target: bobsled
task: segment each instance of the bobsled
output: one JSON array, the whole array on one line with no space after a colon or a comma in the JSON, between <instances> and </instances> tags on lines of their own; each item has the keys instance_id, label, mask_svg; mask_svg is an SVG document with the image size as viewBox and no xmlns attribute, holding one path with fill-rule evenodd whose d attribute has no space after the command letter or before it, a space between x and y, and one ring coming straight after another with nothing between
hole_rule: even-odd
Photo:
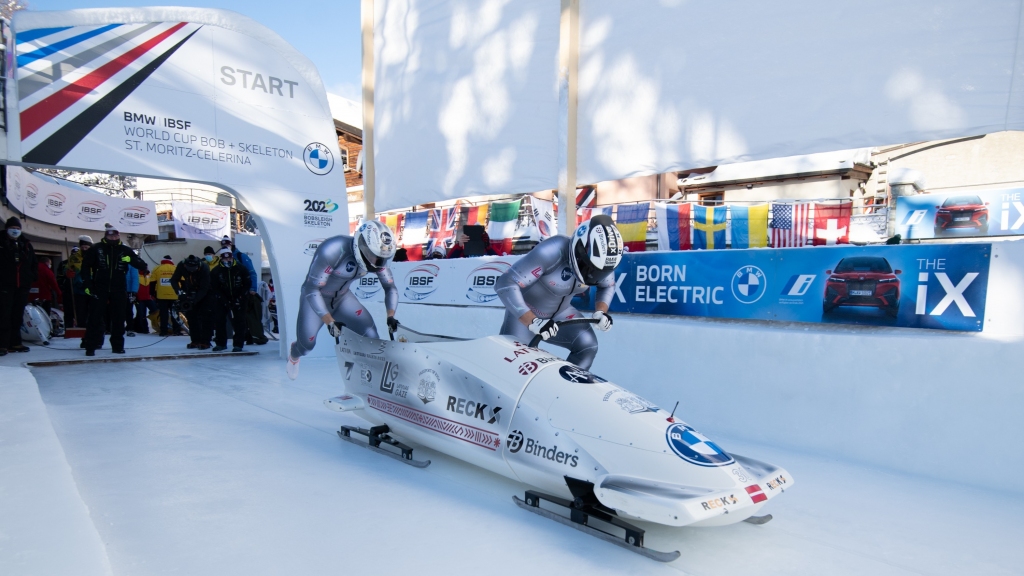
<instances>
[{"instance_id":1,"label":"bobsled","mask_svg":"<svg viewBox=\"0 0 1024 576\"><path fill-rule=\"evenodd\" d=\"M357 414L371 424L367 429L343 425L338 436L414 465L425 466L430 462L416 460L408 443L421 445L534 487L514 502L521 507L658 560L668 561L679 555L644 548L643 530L627 521L637 519L668 526L720 526L745 521L760 525L771 517L755 515L768 502L793 486L793 477L783 468L726 451L679 417L620 386L538 347L536 342L523 343L507 335L467 340L419 333L402 326L387 340L363 337L343 327L336 337L336 352L345 393L324 401L330 409Z\"/></svg>"},{"instance_id":2,"label":"bobsled","mask_svg":"<svg viewBox=\"0 0 1024 576\"><path fill-rule=\"evenodd\" d=\"M22 323L20 329L22 340L32 342L44 345L48 345L53 334L53 325L51 317L41 305L33 303L29 303L24 307Z\"/></svg>"}]
</instances>

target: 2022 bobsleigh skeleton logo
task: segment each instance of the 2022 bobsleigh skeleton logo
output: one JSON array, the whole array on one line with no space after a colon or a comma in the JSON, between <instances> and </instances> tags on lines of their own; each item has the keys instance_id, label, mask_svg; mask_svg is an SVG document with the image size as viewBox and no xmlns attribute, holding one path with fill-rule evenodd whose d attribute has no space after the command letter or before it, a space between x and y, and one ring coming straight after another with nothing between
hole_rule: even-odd
<instances>
[{"instance_id":1,"label":"2022 bobsleigh skeleton logo","mask_svg":"<svg viewBox=\"0 0 1024 576\"><path fill-rule=\"evenodd\" d=\"M690 463L707 467L725 466L733 463L734 459L715 444L688 425L676 423L668 427L666 431L666 439L669 446L676 455Z\"/></svg>"},{"instance_id":2,"label":"2022 bobsleigh skeleton logo","mask_svg":"<svg viewBox=\"0 0 1024 576\"><path fill-rule=\"evenodd\" d=\"M758 301L764 294L767 288L767 281L764 272L756 266L748 265L740 268L732 275L731 285L733 296L740 302L746 304L752 304Z\"/></svg>"},{"instance_id":3,"label":"2022 bobsleigh skeleton logo","mask_svg":"<svg viewBox=\"0 0 1024 576\"><path fill-rule=\"evenodd\" d=\"M332 153L328 147L323 144L317 142L313 142L306 146L303 152L303 159L306 166L311 172L317 175L326 175L333 169L335 161Z\"/></svg>"}]
</instances>

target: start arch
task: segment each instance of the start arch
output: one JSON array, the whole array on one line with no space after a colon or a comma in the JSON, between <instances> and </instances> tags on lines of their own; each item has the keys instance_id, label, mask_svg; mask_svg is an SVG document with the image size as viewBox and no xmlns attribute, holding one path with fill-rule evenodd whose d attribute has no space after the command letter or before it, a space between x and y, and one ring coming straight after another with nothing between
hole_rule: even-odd
<instances>
[{"instance_id":1,"label":"start arch","mask_svg":"<svg viewBox=\"0 0 1024 576\"><path fill-rule=\"evenodd\" d=\"M18 12L4 31L9 66L5 69L6 120L4 138L0 138L0 162L13 165L91 171L202 183L226 189L251 210L261 231L279 294L281 350L284 355L296 319L298 290L307 272L310 257L302 253L309 242L349 232L343 167L325 89L313 64L268 28L236 13L222 10L170 7L93 9L52 12ZM314 213L305 209L312 204L323 209Z\"/></svg>"}]
</instances>

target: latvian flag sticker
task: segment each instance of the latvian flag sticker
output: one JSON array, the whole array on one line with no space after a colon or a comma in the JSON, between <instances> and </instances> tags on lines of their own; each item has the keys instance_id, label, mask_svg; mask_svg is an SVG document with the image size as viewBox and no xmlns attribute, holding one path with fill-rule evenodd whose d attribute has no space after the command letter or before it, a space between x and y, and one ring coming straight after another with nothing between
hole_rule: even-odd
<instances>
[{"instance_id":1,"label":"latvian flag sticker","mask_svg":"<svg viewBox=\"0 0 1024 576\"><path fill-rule=\"evenodd\" d=\"M767 496L763 492L760 486L755 484L750 486L744 487L746 491L751 498L754 504L759 503L767 500Z\"/></svg>"}]
</instances>

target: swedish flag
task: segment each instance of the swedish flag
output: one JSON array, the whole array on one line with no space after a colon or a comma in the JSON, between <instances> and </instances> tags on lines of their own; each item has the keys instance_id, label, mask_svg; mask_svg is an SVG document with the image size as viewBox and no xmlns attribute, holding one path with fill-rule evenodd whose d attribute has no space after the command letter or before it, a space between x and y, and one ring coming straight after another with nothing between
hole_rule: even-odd
<instances>
[{"instance_id":1,"label":"swedish flag","mask_svg":"<svg viewBox=\"0 0 1024 576\"><path fill-rule=\"evenodd\" d=\"M694 234L693 249L726 249L726 207L708 206L695 206L694 219Z\"/></svg>"}]
</instances>

